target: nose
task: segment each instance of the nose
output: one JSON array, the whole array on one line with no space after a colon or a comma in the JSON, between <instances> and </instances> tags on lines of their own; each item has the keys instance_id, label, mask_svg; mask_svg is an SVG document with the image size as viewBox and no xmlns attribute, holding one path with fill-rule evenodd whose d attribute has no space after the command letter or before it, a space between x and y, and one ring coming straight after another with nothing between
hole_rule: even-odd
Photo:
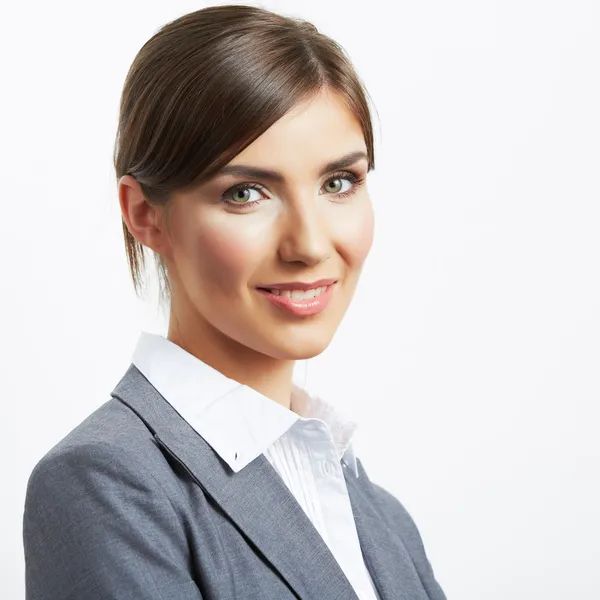
<instances>
[{"instance_id":1,"label":"nose","mask_svg":"<svg viewBox=\"0 0 600 600\"><path fill-rule=\"evenodd\" d=\"M319 210L319 199L305 198L301 201L288 206L282 223L279 247L279 255L284 262L292 263L296 262L313 267L327 260L333 251L333 242L328 224L323 214Z\"/></svg>"}]
</instances>

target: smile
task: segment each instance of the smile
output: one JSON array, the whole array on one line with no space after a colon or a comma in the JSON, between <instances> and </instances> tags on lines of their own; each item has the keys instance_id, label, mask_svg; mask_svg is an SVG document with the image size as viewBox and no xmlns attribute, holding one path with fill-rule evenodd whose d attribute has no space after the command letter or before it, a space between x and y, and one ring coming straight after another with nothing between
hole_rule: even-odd
<instances>
[{"instance_id":1,"label":"smile","mask_svg":"<svg viewBox=\"0 0 600 600\"><path fill-rule=\"evenodd\" d=\"M267 291L279 296L284 296L298 300L302 300L311 299L320 295L325 292L328 286L324 285L313 289L304 290L294 289L268 289Z\"/></svg>"},{"instance_id":2,"label":"smile","mask_svg":"<svg viewBox=\"0 0 600 600\"><path fill-rule=\"evenodd\" d=\"M309 316L317 314L324 310L330 301L335 283L305 290L293 289L279 289L257 288L260 293L275 306L284 310L297 316Z\"/></svg>"}]
</instances>

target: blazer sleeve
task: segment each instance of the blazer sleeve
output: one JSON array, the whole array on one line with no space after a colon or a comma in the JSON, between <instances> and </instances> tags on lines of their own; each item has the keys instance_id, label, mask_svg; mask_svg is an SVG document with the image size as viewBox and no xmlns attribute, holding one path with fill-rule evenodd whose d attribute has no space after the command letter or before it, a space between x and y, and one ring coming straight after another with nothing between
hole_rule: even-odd
<instances>
[{"instance_id":1,"label":"blazer sleeve","mask_svg":"<svg viewBox=\"0 0 600 600\"><path fill-rule=\"evenodd\" d=\"M132 454L103 442L96 442L83 445L71 445L48 453L35 467L28 479L23 520L26 600L180 600L202 600L202 596L190 573L185 532L182 524L159 482Z\"/></svg>"},{"instance_id":2,"label":"blazer sleeve","mask_svg":"<svg viewBox=\"0 0 600 600\"><path fill-rule=\"evenodd\" d=\"M444 592L436 579L430 562L427 556L421 536L415 523L411 516L399 500L392 494L381 486L371 482L375 491L375 495L384 515L388 515L390 519L390 526L398 531L411 557L416 570L430 600L447 600Z\"/></svg>"}]
</instances>

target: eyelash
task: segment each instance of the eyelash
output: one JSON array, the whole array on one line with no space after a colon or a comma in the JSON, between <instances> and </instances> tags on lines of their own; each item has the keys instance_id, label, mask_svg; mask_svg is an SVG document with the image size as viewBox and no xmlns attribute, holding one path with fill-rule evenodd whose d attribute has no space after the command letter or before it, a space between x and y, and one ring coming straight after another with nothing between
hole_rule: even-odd
<instances>
[{"instance_id":1,"label":"eyelash","mask_svg":"<svg viewBox=\"0 0 600 600\"><path fill-rule=\"evenodd\" d=\"M261 190L265 189L262 185L253 183L243 183L230 187L222 196L222 201L227 204L234 207L234 210L242 211L249 207L259 204L263 200L257 200L244 203L237 203L229 202L228 198L237 191L249 189ZM333 173L326 183L336 179L346 179L352 183L352 187L345 192L338 193L333 195L339 198L345 198L354 194L360 186L364 182L365 178L360 178L356 173L349 171Z\"/></svg>"}]
</instances>

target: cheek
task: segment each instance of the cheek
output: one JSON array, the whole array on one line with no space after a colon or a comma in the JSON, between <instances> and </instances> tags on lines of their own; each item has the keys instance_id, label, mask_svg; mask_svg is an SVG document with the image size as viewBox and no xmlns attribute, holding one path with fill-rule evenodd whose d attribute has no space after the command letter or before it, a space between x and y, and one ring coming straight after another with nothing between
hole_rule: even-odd
<instances>
[{"instance_id":1,"label":"cheek","mask_svg":"<svg viewBox=\"0 0 600 600\"><path fill-rule=\"evenodd\" d=\"M202 287L220 288L222 290L234 290L245 284L260 263L263 248L256 236L238 223L217 223L205 222L200 226L195 227L193 233L187 237L193 241L189 244L192 253L186 252L192 264L193 269Z\"/></svg>"},{"instance_id":2,"label":"cheek","mask_svg":"<svg viewBox=\"0 0 600 600\"><path fill-rule=\"evenodd\" d=\"M370 202L366 202L365 204L343 215L336 221L335 235L340 251L344 256L349 265L355 267L361 267L367 256L372 246L374 234L374 214Z\"/></svg>"}]
</instances>

